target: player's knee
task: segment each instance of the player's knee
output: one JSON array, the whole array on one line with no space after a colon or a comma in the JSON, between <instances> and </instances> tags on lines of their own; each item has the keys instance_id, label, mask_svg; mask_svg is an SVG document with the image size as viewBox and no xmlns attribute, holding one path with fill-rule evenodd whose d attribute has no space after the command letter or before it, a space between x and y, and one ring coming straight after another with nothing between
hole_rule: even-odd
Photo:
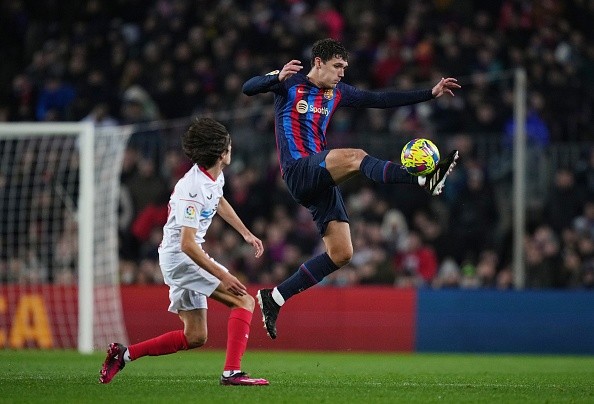
<instances>
[{"instance_id":1,"label":"player's knee","mask_svg":"<svg viewBox=\"0 0 594 404\"><path fill-rule=\"evenodd\" d=\"M187 330L184 334L188 343L188 349L198 348L202 346L206 343L207 339L207 333L202 331L194 330Z\"/></svg>"},{"instance_id":2,"label":"player's knee","mask_svg":"<svg viewBox=\"0 0 594 404\"><path fill-rule=\"evenodd\" d=\"M337 266L341 267L348 264L351 260L353 255L353 250L352 246L343 246L341 248L329 251L328 254L330 258Z\"/></svg>"},{"instance_id":3,"label":"player's knee","mask_svg":"<svg viewBox=\"0 0 594 404\"><path fill-rule=\"evenodd\" d=\"M348 160L353 170L358 170L360 166L363 159L367 154L364 150L360 149L348 149Z\"/></svg>"},{"instance_id":4,"label":"player's knee","mask_svg":"<svg viewBox=\"0 0 594 404\"><path fill-rule=\"evenodd\" d=\"M240 307L245 309L251 312L253 312L255 307L255 300L251 295L247 294L246 295L239 297L239 302L238 307Z\"/></svg>"},{"instance_id":5,"label":"player's knee","mask_svg":"<svg viewBox=\"0 0 594 404\"><path fill-rule=\"evenodd\" d=\"M341 254L336 257L336 260L333 260L337 266L342 267L350 263L350 262L352 258L352 253L348 253L344 252L346 253Z\"/></svg>"}]
</instances>

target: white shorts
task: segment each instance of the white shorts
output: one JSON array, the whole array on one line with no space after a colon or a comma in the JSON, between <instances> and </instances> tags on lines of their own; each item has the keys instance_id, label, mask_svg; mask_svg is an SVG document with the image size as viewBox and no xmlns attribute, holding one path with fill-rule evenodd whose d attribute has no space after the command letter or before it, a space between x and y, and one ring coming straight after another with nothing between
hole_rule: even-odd
<instances>
[{"instance_id":1,"label":"white shorts","mask_svg":"<svg viewBox=\"0 0 594 404\"><path fill-rule=\"evenodd\" d=\"M199 266L184 253L161 253L159 256L159 263L164 279L165 284L169 285L169 292L170 304L168 310L173 313L178 313L179 310L207 309L207 297L211 295L220 283L220 280ZM211 258L211 260L224 270L228 271L226 268Z\"/></svg>"}]
</instances>

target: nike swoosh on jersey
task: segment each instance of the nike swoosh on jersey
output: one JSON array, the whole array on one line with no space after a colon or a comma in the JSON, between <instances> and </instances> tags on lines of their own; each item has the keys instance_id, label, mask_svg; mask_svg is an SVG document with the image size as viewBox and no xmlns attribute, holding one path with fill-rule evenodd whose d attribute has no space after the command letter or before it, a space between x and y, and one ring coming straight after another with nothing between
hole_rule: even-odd
<instances>
[{"instance_id":1,"label":"nike swoosh on jersey","mask_svg":"<svg viewBox=\"0 0 594 404\"><path fill-rule=\"evenodd\" d=\"M198 193L194 194L189 193L189 196L192 198L194 198L198 195L196 194Z\"/></svg>"}]
</instances>

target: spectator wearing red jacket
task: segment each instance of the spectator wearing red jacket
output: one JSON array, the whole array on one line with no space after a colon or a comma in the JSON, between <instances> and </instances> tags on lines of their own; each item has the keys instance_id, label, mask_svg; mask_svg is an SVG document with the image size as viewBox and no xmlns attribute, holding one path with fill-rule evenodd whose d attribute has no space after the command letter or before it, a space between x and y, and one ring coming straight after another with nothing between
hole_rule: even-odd
<instances>
[{"instance_id":1,"label":"spectator wearing red jacket","mask_svg":"<svg viewBox=\"0 0 594 404\"><path fill-rule=\"evenodd\" d=\"M399 287L406 287L421 286L426 284L430 284L437 273L438 267L438 262L436 254L433 248L424 243L419 233L415 231L411 231L408 236L408 240L404 249L396 253L393 261L396 274L395 285Z\"/></svg>"}]
</instances>

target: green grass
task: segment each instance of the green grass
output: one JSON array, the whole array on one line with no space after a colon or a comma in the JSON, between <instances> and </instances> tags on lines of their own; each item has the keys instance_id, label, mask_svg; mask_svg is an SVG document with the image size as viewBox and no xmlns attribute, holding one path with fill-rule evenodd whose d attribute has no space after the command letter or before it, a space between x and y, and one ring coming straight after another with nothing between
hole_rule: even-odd
<instances>
[{"instance_id":1,"label":"green grass","mask_svg":"<svg viewBox=\"0 0 594 404\"><path fill-rule=\"evenodd\" d=\"M594 403L594 357L493 355L381 354L268 352L248 351L243 362L244 368L255 376L268 378L272 385L265 387L231 387L218 385L218 379L224 359L224 352L208 350L185 352L167 356L142 358L130 364L108 385L98 384L98 373L104 354L84 356L71 351L0 351L0 403L99 403L182 403L186 402L205 403L370 403L374 402L461 403L528 403Z\"/></svg>"}]
</instances>

